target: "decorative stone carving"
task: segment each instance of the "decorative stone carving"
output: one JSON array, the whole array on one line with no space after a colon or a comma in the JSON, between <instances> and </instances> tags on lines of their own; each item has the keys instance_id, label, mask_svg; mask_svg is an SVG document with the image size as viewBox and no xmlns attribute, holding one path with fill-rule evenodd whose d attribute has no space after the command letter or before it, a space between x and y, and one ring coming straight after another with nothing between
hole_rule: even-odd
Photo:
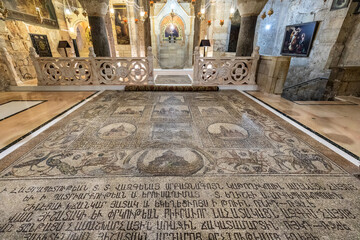
<instances>
[{"instance_id":1,"label":"decorative stone carving","mask_svg":"<svg viewBox=\"0 0 360 240\"><path fill-rule=\"evenodd\" d=\"M39 58L34 48L30 48L30 55L36 70L37 68L38 81L39 85L97 85L101 84L122 85L135 84L146 85L152 83L152 71L153 73L151 46L148 50L148 57L136 58L97 58L91 46L89 49L89 58Z\"/></svg>"},{"instance_id":2,"label":"decorative stone carving","mask_svg":"<svg viewBox=\"0 0 360 240\"><path fill-rule=\"evenodd\" d=\"M251 84L255 84L256 74L257 67L259 59L259 47L256 47L251 57L217 58L203 58L199 56L199 50L196 46L194 56L195 60L194 69L194 84L199 85L232 85Z\"/></svg>"},{"instance_id":3,"label":"decorative stone carving","mask_svg":"<svg viewBox=\"0 0 360 240\"><path fill-rule=\"evenodd\" d=\"M106 13L107 15L109 4L109 0L78 0L86 11L88 16L96 16L105 17Z\"/></svg>"}]
</instances>

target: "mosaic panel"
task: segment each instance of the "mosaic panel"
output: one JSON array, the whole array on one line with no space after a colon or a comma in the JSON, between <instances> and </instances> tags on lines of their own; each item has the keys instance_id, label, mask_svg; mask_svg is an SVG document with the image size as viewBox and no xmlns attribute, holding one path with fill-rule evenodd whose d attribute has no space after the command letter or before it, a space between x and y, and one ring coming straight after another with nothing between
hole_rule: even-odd
<instances>
[{"instance_id":1,"label":"mosaic panel","mask_svg":"<svg viewBox=\"0 0 360 240\"><path fill-rule=\"evenodd\" d=\"M55 128L45 139L29 150L2 173L3 178L34 176L75 176L80 175L99 176L105 174L129 176L148 175L181 176L200 175L237 174L342 174L345 172L323 154L283 126L269 114L254 107L246 97L235 91L192 93L148 92L114 92L108 91L78 111L62 125Z\"/></svg>"}]
</instances>

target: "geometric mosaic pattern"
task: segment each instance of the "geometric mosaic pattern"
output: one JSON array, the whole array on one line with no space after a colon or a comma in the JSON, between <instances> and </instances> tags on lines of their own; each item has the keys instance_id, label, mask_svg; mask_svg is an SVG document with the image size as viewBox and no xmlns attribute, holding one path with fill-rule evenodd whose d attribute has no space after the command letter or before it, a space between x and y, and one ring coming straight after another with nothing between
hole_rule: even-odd
<instances>
[{"instance_id":1,"label":"geometric mosaic pattern","mask_svg":"<svg viewBox=\"0 0 360 240\"><path fill-rule=\"evenodd\" d=\"M64 124L53 131L41 142L27 152L1 173L2 178L34 177L99 176L107 175L130 176L185 176L253 174L344 174L343 170L324 155L286 128L269 113L253 106L247 98L237 91L203 92L194 93L178 92L127 92L107 91L64 120Z\"/></svg>"}]
</instances>

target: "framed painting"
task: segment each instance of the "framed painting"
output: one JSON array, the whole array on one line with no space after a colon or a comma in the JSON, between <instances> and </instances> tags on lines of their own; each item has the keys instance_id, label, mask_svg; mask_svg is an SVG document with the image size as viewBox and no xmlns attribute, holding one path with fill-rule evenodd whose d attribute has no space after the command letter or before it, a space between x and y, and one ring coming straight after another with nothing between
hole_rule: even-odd
<instances>
[{"instance_id":1,"label":"framed painting","mask_svg":"<svg viewBox=\"0 0 360 240\"><path fill-rule=\"evenodd\" d=\"M350 2L350 0L333 0L333 2L331 6L331 10L335 10L342 9L348 7L348 6Z\"/></svg>"},{"instance_id":2,"label":"framed painting","mask_svg":"<svg viewBox=\"0 0 360 240\"><path fill-rule=\"evenodd\" d=\"M54 6L53 5L51 0L35 0L31 1L27 0L2 0L6 9L8 10L8 18L11 19L19 20L33 23L46 25L51 27L58 28L58 24ZM38 15L39 11L42 18L42 22L40 21Z\"/></svg>"},{"instance_id":3,"label":"framed painting","mask_svg":"<svg viewBox=\"0 0 360 240\"><path fill-rule=\"evenodd\" d=\"M122 45L130 45L129 27L128 22L127 11L126 4L118 4L113 6L114 9L115 25L116 34L117 44Z\"/></svg>"},{"instance_id":4,"label":"framed painting","mask_svg":"<svg viewBox=\"0 0 360 240\"><path fill-rule=\"evenodd\" d=\"M40 57L52 57L52 54L51 49L49 44L48 39L46 35L30 34L30 36L33 46Z\"/></svg>"},{"instance_id":5,"label":"framed painting","mask_svg":"<svg viewBox=\"0 0 360 240\"><path fill-rule=\"evenodd\" d=\"M286 26L285 34L284 37L281 50L281 55L290 56L301 57L305 57L309 56L309 55L314 37L315 32L317 28L318 22L310 22L308 23L304 23L293 25Z\"/></svg>"}]
</instances>

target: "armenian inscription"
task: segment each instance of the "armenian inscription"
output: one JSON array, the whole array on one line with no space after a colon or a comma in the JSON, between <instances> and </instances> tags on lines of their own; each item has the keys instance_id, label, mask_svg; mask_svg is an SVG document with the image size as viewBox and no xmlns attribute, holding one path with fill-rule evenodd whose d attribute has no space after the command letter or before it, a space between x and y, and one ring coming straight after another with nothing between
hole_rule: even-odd
<instances>
[{"instance_id":1,"label":"armenian inscription","mask_svg":"<svg viewBox=\"0 0 360 240\"><path fill-rule=\"evenodd\" d=\"M289 176L285 179L281 176L248 176L237 177L190 178L178 177L90 178L64 179L12 180L2 181L0 188L0 239L53 239L78 240L93 239L106 240L129 239L156 239L160 240L171 239L183 240L188 239L270 240L277 239L295 240L302 239L360 239L359 204L360 183L351 176L318 177L314 176L306 178L295 176Z\"/></svg>"}]
</instances>

